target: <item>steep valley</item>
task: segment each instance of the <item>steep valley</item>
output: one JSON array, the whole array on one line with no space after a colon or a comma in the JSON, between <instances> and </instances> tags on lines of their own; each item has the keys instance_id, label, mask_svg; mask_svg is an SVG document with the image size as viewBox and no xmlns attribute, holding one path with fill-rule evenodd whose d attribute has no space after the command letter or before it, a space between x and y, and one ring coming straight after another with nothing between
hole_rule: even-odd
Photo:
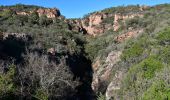
<instances>
[{"instance_id":1,"label":"steep valley","mask_svg":"<svg viewBox=\"0 0 170 100\"><path fill-rule=\"evenodd\" d=\"M153 6L137 5L122 6L109 8L88 14L82 18L68 19L63 16L59 9L55 8L47 8L36 6L18 4L13 6L0 6L0 86L0 99L3 100L70 100L169 100L170 98L170 49L170 4L162 4Z\"/></svg>"}]
</instances>

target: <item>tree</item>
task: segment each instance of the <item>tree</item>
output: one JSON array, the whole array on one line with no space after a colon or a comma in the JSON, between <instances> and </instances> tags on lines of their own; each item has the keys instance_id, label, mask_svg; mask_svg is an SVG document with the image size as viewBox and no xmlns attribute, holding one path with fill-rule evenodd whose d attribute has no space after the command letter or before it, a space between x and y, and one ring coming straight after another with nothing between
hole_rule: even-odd
<instances>
[{"instance_id":1,"label":"tree","mask_svg":"<svg viewBox=\"0 0 170 100\"><path fill-rule=\"evenodd\" d=\"M61 59L59 64L56 64L53 62L50 63L48 60L48 56L44 55L40 57L36 54L30 53L29 55L28 53L27 59L26 57L27 62L25 67L19 69L20 77L21 77L20 81L22 88L21 90L24 89L24 86L22 86L26 81L28 85L31 84L28 88L27 86L27 90L34 89L31 91L35 91L36 93L37 94L32 94L38 98L50 98L65 99L69 97L72 97L76 91L75 90L76 86L78 86L78 82L71 80L73 79L73 75L70 71L68 67L65 62L65 58L63 58ZM28 80L25 80L26 79Z\"/></svg>"}]
</instances>

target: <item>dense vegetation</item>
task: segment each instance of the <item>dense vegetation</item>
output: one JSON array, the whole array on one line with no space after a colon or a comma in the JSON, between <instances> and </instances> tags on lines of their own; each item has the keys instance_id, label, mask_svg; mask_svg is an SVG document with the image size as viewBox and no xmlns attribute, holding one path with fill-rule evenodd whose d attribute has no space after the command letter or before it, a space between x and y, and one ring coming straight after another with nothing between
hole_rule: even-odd
<instances>
[{"instance_id":1,"label":"dense vegetation","mask_svg":"<svg viewBox=\"0 0 170 100\"><path fill-rule=\"evenodd\" d=\"M100 100L104 100L105 96L100 92L98 96L94 96L91 86L93 72L91 66L92 62L95 62L96 59L100 59L103 65L109 53L113 51L122 51L121 60L114 65L113 75L117 70L124 71L124 76L121 82L121 86L120 90L114 92L115 99L128 100L170 100L170 26L170 5L168 4L157 5L149 8L143 12L144 18L136 17L132 19L128 19L121 23L120 31L114 32L112 29L99 36L93 37L70 30L70 27L64 17L51 19L44 15L39 17L37 13L32 13L30 16L18 15L13 11L28 11L36 9L41 7L35 6L28 6L19 4L14 6L0 6L0 34L5 33L10 33L25 34L26 38L16 38L16 36L9 36L5 39L0 38L0 99L3 100L25 99L46 100L50 99L53 100L71 100L83 99L87 100L97 98ZM110 8L100 11L104 13L112 14L117 13L125 14L141 12L139 9L140 5L134 6L134 5L125 7L123 6ZM116 43L114 37L127 32L130 26L133 29L143 29L144 31L137 37L125 40L121 43ZM110 17L103 20L102 24L113 24L114 17ZM55 53L53 54L47 52L51 48L55 48ZM91 14L84 16L87 17Z\"/></svg>"},{"instance_id":2,"label":"dense vegetation","mask_svg":"<svg viewBox=\"0 0 170 100\"><path fill-rule=\"evenodd\" d=\"M115 43L112 38L110 39L106 37L113 37L117 34L111 34L103 35L92 41L94 42L89 42L88 49L89 54L95 58L99 58L104 61L109 53L109 52L118 50L122 51L121 60L115 66L113 72L114 73L119 70L125 73L123 78L121 84L120 90L114 92L114 99L127 100L170 100L170 86L169 82L170 78L168 73L170 68L169 61L169 51L170 29L169 27L170 15L169 11L170 5L166 4L162 4L164 5L159 5L151 7L144 12L144 17L142 18L134 17L136 18L126 20L125 24L122 24L123 30L119 30L119 35L129 27L133 27L133 29L140 29L141 27L145 31L136 38L129 39L121 43ZM111 8L101 11L103 12L111 13L114 12L116 8ZM104 100L104 95L100 95L99 100ZM126 10L124 6L123 8L119 7L123 10L124 9L126 14L129 10L129 9ZM110 43L108 46L105 41L110 41ZM132 6L132 9L130 9L130 13L134 11ZM95 48L92 50L90 48L94 47ZM89 52L91 51L95 52Z\"/></svg>"},{"instance_id":3,"label":"dense vegetation","mask_svg":"<svg viewBox=\"0 0 170 100\"><path fill-rule=\"evenodd\" d=\"M30 16L18 15L13 11L30 11L40 7L34 6L19 5L12 6L1 6L0 9L7 9L0 12L0 32L9 33L16 33L19 35L24 33L25 37L16 38L15 36L10 35L4 40L0 40L0 57L1 55L0 62L1 67L0 80L1 80L0 87L1 94L0 95L0 99L11 99L9 100L18 99L36 99L40 100L55 99L71 99L82 98L87 93L91 92L90 86L92 69L91 71L91 63L85 56L83 45L85 44L85 40L83 35L69 30L68 24L62 19L57 18L55 19L50 19L46 17L46 15L39 17L37 13L32 13ZM56 54L51 54L47 52L49 48L54 48Z\"/></svg>"}]
</instances>

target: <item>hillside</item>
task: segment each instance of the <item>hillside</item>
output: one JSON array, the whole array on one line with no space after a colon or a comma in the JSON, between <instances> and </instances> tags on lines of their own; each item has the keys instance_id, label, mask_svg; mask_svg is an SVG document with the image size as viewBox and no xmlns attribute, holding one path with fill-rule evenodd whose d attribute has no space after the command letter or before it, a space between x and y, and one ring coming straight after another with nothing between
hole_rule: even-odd
<instances>
[{"instance_id":1,"label":"hillside","mask_svg":"<svg viewBox=\"0 0 170 100\"><path fill-rule=\"evenodd\" d=\"M136 5L123 6L108 8L101 11L90 13L86 15L81 19L66 19L60 10L56 8L48 8L31 5L25 5L20 4L12 6L0 6L0 99L3 100L50 100L170 100L170 68L169 64L170 48L170 4L162 4L154 6Z\"/></svg>"}]
</instances>

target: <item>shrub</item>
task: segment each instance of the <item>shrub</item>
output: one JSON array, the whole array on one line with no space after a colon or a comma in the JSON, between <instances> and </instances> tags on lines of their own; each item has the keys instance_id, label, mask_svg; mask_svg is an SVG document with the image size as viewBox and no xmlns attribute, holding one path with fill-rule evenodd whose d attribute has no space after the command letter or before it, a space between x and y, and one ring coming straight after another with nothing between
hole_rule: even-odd
<instances>
[{"instance_id":1,"label":"shrub","mask_svg":"<svg viewBox=\"0 0 170 100\"><path fill-rule=\"evenodd\" d=\"M144 60L138 64L135 65L131 67L130 68L126 76L123 80L122 83L123 81L122 90L121 88L122 94L121 93L122 97L122 98L137 99L139 99L140 98L142 93L150 86L151 82L150 80L154 78L156 76L155 73L159 71L163 68L163 64L158 60L154 57L152 57L154 56L150 57Z\"/></svg>"},{"instance_id":2,"label":"shrub","mask_svg":"<svg viewBox=\"0 0 170 100\"><path fill-rule=\"evenodd\" d=\"M160 44L168 44L166 43L170 44L170 28L167 28L163 31L159 32L157 37L156 38Z\"/></svg>"},{"instance_id":3,"label":"shrub","mask_svg":"<svg viewBox=\"0 0 170 100\"><path fill-rule=\"evenodd\" d=\"M105 95L104 96L101 92L97 98L97 100L106 100Z\"/></svg>"},{"instance_id":4,"label":"shrub","mask_svg":"<svg viewBox=\"0 0 170 100\"><path fill-rule=\"evenodd\" d=\"M39 19L39 25L46 26L52 23L52 20L48 19L46 15L42 15Z\"/></svg>"},{"instance_id":5,"label":"shrub","mask_svg":"<svg viewBox=\"0 0 170 100\"><path fill-rule=\"evenodd\" d=\"M166 83L162 80L160 80L152 84L152 86L146 91L142 97L142 100L169 100L170 98L170 89Z\"/></svg>"},{"instance_id":6,"label":"shrub","mask_svg":"<svg viewBox=\"0 0 170 100\"><path fill-rule=\"evenodd\" d=\"M14 80L15 70L15 66L14 65L10 65L9 67L9 71L6 73L0 73L0 98L11 93L15 92L15 88L13 78Z\"/></svg>"}]
</instances>

